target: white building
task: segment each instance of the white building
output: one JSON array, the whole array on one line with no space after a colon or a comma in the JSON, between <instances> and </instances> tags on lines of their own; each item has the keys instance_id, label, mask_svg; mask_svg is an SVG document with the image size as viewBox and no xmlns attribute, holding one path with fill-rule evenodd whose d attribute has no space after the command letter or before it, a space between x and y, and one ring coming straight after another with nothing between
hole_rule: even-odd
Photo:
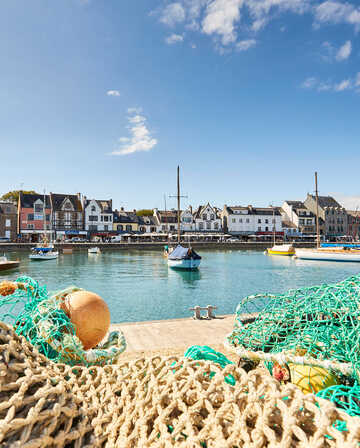
<instances>
[{"instance_id":1,"label":"white building","mask_svg":"<svg viewBox=\"0 0 360 448\"><path fill-rule=\"evenodd\" d=\"M272 235L274 231L279 235L283 235L282 222L282 218L278 207L261 208L256 208L250 205L246 207L240 206L229 206L225 205L222 212L223 226L225 232L235 235Z\"/></svg>"},{"instance_id":2,"label":"white building","mask_svg":"<svg viewBox=\"0 0 360 448\"><path fill-rule=\"evenodd\" d=\"M195 226L195 231L200 232L222 232L222 220L219 211L216 207L212 207L208 202L205 206L199 206L193 215Z\"/></svg>"},{"instance_id":3,"label":"white building","mask_svg":"<svg viewBox=\"0 0 360 448\"><path fill-rule=\"evenodd\" d=\"M298 235L314 235L316 232L316 217L311 211L307 209L303 202L299 201L291 201L287 200L282 205L282 209L285 215L284 218L289 221L296 226Z\"/></svg>"},{"instance_id":4,"label":"white building","mask_svg":"<svg viewBox=\"0 0 360 448\"><path fill-rule=\"evenodd\" d=\"M180 215L180 225L181 231L186 232L195 231L195 221L194 221L192 208L190 205L187 209L182 211Z\"/></svg>"},{"instance_id":5,"label":"white building","mask_svg":"<svg viewBox=\"0 0 360 448\"><path fill-rule=\"evenodd\" d=\"M113 221L112 200L96 200L94 199L88 200L84 197L84 199L85 230L94 232L98 231L103 232L112 231L113 225Z\"/></svg>"}]
</instances>

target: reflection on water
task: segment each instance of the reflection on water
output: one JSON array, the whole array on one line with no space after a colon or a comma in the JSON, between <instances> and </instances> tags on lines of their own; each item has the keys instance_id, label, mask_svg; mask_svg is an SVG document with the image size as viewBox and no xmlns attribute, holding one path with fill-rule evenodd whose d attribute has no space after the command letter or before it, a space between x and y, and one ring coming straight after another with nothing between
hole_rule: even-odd
<instances>
[{"instance_id":1,"label":"reflection on water","mask_svg":"<svg viewBox=\"0 0 360 448\"><path fill-rule=\"evenodd\" d=\"M59 290L71 285L78 286L98 293L106 300L110 307L112 322L120 322L150 320L185 317L190 317L189 308L196 305L205 306L209 304L217 305L219 314L233 313L240 300L249 294L264 293L282 293L288 289L341 280L360 271L360 265L356 263L348 263L314 262L286 257L266 256L262 252L233 250L229 251L201 251L202 261L199 271L182 271L169 269L161 251L122 251L118 250L88 255L87 251L75 251L71 254L61 254L57 260L31 263L26 252L8 254L10 259L21 259L20 270L0 273L0 280L6 278L15 279L21 275L29 275L48 287L49 291Z\"/></svg>"}]
</instances>

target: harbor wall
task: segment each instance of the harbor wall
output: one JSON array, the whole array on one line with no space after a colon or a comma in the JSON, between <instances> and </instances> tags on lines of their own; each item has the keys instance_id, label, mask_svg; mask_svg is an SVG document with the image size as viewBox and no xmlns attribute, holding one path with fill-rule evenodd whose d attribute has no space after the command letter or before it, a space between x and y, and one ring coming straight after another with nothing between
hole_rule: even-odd
<instances>
[{"instance_id":1,"label":"harbor wall","mask_svg":"<svg viewBox=\"0 0 360 448\"><path fill-rule=\"evenodd\" d=\"M62 252L62 249L85 250L91 247L98 247L102 250L132 250L136 249L143 250L163 250L165 243L163 242L156 242L106 243L54 243L55 248ZM221 242L211 242L191 242L191 246L196 250L208 249L225 250L264 250L273 246L273 242L235 242L231 243ZM0 243L0 256L2 252L23 250L28 251L36 244L33 243ZM293 242L294 247L303 248L312 248L317 245L313 242ZM181 244L188 245L187 241Z\"/></svg>"}]
</instances>

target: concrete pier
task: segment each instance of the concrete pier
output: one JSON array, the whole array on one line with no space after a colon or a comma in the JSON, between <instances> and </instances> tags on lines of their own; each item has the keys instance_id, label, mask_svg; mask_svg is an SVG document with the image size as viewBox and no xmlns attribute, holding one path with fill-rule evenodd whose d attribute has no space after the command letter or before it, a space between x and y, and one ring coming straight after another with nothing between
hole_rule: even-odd
<instances>
[{"instance_id":1,"label":"concrete pier","mask_svg":"<svg viewBox=\"0 0 360 448\"><path fill-rule=\"evenodd\" d=\"M226 335L232 331L234 322L234 315L217 316L215 319L205 319L197 320L190 318L143 322L115 324L111 324L110 331L121 329L125 336L127 343L127 349L123 356L134 358L142 356L152 356L156 354L167 355L175 354L180 355L191 345L206 345L210 346L216 350L224 351L222 344Z\"/></svg>"}]
</instances>

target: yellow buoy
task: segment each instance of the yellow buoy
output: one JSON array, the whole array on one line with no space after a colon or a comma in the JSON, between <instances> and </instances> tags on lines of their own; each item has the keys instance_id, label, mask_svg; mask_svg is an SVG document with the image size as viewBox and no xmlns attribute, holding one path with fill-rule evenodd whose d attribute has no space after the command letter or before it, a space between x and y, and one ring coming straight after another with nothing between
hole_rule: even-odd
<instances>
[{"instance_id":1,"label":"yellow buoy","mask_svg":"<svg viewBox=\"0 0 360 448\"><path fill-rule=\"evenodd\" d=\"M106 303L101 297L94 293L88 291L80 290L67 295L61 305L61 309L65 312L75 327L76 334L82 343L85 351L86 350L93 348L105 337L110 325L110 312Z\"/></svg>"},{"instance_id":2,"label":"yellow buoy","mask_svg":"<svg viewBox=\"0 0 360 448\"><path fill-rule=\"evenodd\" d=\"M302 390L304 394L313 393L315 394L321 390L326 388L330 386L338 384L339 380L336 375L332 374L329 370L318 366L303 365L299 364L294 364L289 361L288 366L290 373L290 381L297 386Z\"/></svg>"}]
</instances>

